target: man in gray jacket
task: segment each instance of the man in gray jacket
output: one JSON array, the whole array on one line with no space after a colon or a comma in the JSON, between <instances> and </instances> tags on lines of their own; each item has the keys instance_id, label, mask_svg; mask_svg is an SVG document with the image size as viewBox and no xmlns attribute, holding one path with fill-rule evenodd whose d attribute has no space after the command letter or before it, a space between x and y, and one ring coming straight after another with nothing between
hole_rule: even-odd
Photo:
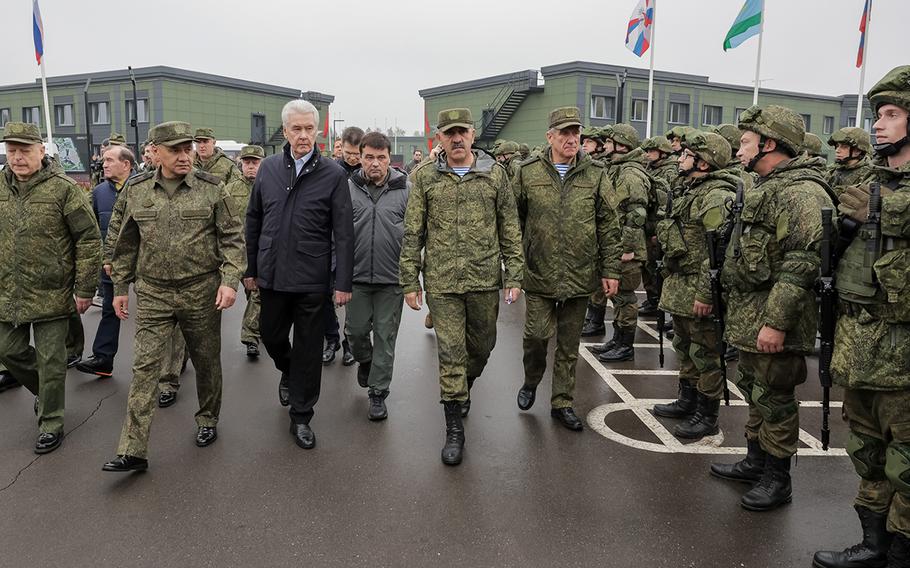
<instances>
[{"instance_id":1,"label":"man in gray jacket","mask_svg":"<svg viewBox=\"0 0 910 568\"><path fill-rule=\"evenodd\" d=\"M409 194L409 183L406 175L390 166L391 143L388 137L378 132L371 132L364 136L360 144L361 168L352 173L349 184L354 223L354 262L352 299L347 308L345 330L354 356L359 365L357 375L359 385L368 389L370 403L369 420L383 420L388 417L385 403L392 377L395 346L403 304L403 293L399 281L399 259L404 230L403 222Z\"/></svg>"}]
</instances>

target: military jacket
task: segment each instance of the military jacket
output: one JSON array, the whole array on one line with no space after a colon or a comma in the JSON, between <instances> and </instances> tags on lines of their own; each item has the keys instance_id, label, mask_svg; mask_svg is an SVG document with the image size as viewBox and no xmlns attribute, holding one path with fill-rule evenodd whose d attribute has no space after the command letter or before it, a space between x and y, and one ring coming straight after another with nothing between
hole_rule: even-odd
<instances>
[{"instance_id":1,"label":"military jacket","mask_svg":"<svg viewBox=\"0 0 910 568\"><path fill-rule=\"evenodd\" d=\"M847 165L835 163L829 166L826 173L826 180L835 193L838 197L847 187L857 185L861 183L872 175L872 162L866 157L852 165Z\"/></svg>"},{"instance_id":2,"label":"military jacket","mask_svg":"<svg viewBox=\"0 0 910 568\"><path fill-rule=\"evenodd\" d=\"M708 276L709 267L706 231L720 229L727 221L729 205L733 201L738 177L729 171L713 171L702 177L684 177L680 185L678 194L674 194L671 210L668 217L658 223L657 235L664 254L664 279L659 308L672 314L692 318L694 301L711 304L712 300Z\"/></svg>"},{"instance_id":3,"label":"military jacket","mask_svg":"<svg viewBox=\"0 0 910 568\"><path fill-rule=\"evenodd\" d=\"M127 295L129 284L138 280L146 280L164 286L176 286L220 271L222 286L236 288L246 267L246 255L243 233L243 219L238 207L216 176L195 169L187 174L173 195L169 195L159 181L161 172L160 168L156 171L135 177L123 190L115 205L106 245L111 260L115 295Z\"/></svg>"},{"instance_id":4,"label":"military jacket","mask_svg":"<svg viewBox=\"0 0 910 568\"><path fill-rule=\"evenodd\" d=\"M0 321L14 324L50 320L67 316L75 310L73 294L81 298L92 298L97 286L101 247L100 232L86 192L58 168L45 159L41 169L25 182L19 182L9 167L0 172L0 283Z\"/></svg>"},{"instance_id":5,"label":"military jacket","mask_svg":"<svg viewBox=\"0 0 910 568\"><path fill-rule=\"evenodd\" d=\"M243 175L225 185L225 190L233 199L240 213L241 219L245 218L246 211L248 206L253 185L253 180L247 180Z\"/></svg>"},{"instance_id":6,"label":"military jacket","mask_svg":"<svg viewBox=\"0 0 910 568\"><path fill-rule=\"evenodd\" d=\"M647 254L645 228L648 218L649 195L651 180L645 168L643 151L639 148L625 154L613 154L611 158L612 178L614 189L610 196L610 204L616 210L621 231L621 240L623 253L635 253L635 260L647 261Z\"/></svg>"},{"instance_id":7,"label":"military jacket","mask_svg":"<svg viewBox=\"0 0 910 568\"><path fill-rule=\"evenodd\" d=\"M425 161L410 173L412 185L405 217L405 227L400 263L400 283L405 294L421 290L419 275L422 270L425 290L432 293L460 293L495 290L504 287L521 287L523 266L520 231L512 189L505 169L490 156L474 150L474 163L464 177L459 177L447 164L445 153L441 152L435 161ZM501 260L505 267L504 283Z\"/></svg>"},{"instance_id":8,"label":"military jacket","mask_svg":"<svg viewBox=\"0 0 910 568\"><path fill-rule=\"evenodd\" d=\"M579 152L563 181L553 165L548 147L541 155L522 163L513 184L517 197L518 215L522 228L525 268L523 287L527 292L561 300L589 295L601 286L601 278L619 279L621 250L619 225L614 211L607 200L613 188L602 164Z\"/></svg>"},{"instance_id":9,"label":"military jacket","mask_svg":"<svg viewBox=\"0 0 910 568\"><path fill-rule=\"evenodd\" d=\"M651 175L655 177L666 181L669 187L673 187L679 177L677 159L676 155L653 162L649 165L648 170Z\"/></svg>"},{"instance_id":10,"label":"military jacket","mask_svg":"<svg viewBox=\"0 0 910 568\"><path fill-rule=\"evenodd\" d=\"M212 174L219 177L224 184L226 185L236 179L243 177L235 162L225 155L220 148L215 148L215 152L211 158L204 162L197 156L194 163L194 167L198 169Z\"/></svg>"},{"instance_id":11,"label":"military jacket","mask_svg":"<svg viewBox=\"0 0 910 568\"><path fill-rule=\"evenodd\" d=\"M727 164L726 171L732 172L739 177L743 184L744 190L748 190L754 186L757 177L752 172L747 172L738 159L734 158Z\"/></svg>"},{"instance_id":12,"label":"military jacket","mask_svg":"<svg viewBox=\"0 0 910 568\"><path fill-rule=\"evenodd\" d=\"M814 289L820 266L819 246L821 235L821 208L833 207L824 180L804 155L780 163L768 176L759 179L753 188L745 192L744 207L728 247L721 277L727 304L725 337L730 344L744 351L757 352L756 342L760 329L765 326L786 332L784 351L809 354L814 348L817 326L817 310Z\"/></svg>"}]
</instances>

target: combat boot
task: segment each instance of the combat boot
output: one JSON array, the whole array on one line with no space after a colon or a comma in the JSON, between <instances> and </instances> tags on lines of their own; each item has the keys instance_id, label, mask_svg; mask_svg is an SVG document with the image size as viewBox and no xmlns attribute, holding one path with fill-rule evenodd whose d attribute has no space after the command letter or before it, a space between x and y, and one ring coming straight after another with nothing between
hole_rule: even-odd
<instances>
[{"instance_id":1,"label":"combat boot","mask_svg":"<svg viewBox=\"0 0 910 568\"><path fill-rule=\"evenodd\" d=\"M655 415L663 417L674 418L685 418L691 416L695 413L697 404L697 390L693 384L687 379L679 379L678 399L668 404L656 404L652 410Z\"/></svg>"},{"instance_id":2,"label":"combat boot","mask_svg":"<svg viewBox=\"0 0 910 568\"><path fill-rule=\"evenodd\" d=\"M767 454L761 447L757 440L747 440L747 456L742 460L732 464L712 464L710 470L711 475L728 480L749 483L757 482L761 477L764 470Z\"/></svg>"},{"instance_id":3,"label":"combat boot","mask_svg":"<svg viewBox=\"0 0 910 568\"><path fill-rule=\"evenodd\" d=\"M697 407L695 412L688 421L677 425L674 429L674 435L680 438L689 439L699 439L711 435L717 434L719 430L718 423L718 419L720 400L712 400L700 392L697 392Z\"/></svg>"},{"instance_id":4,"label":"combat boot","mask_svg":"<svg viewBox=\"0 0 910 568\"><path fill-rule=\"evenodd\" d=\"M791 457L780 458L767 454L764 471L760 480L753 488L742 497L741 502L742 507L751 511L770 511L781 505L788 503L792 500L792 490L790 474Z\"/></svg>"},{"instance_id":5,"label":"combat boot","mask_svg":"<svg viewBox=\"0 0 910 568\"><path fill-rule=\"evenodd\" d=\"M637 313L641 316L650 316L657 315L659 310L657 298L651 297L649 296L641 305Z\"/></svg>"},{"instance_id":6,"label":"combat boot","mask_svg":"<svg viewBox=\"0 0 910 568\"><path fill-rule=\"evenodd\" d=\"M584 324L581 333L581 337L601 336L605 334L605 326L604 321L606 306L597 306L589 301L587 305L587 311Z\"/></svg>"},{"instance_id":7,"label":"combat boot","mask_svg":"<svg viewBox=\"0 0 910 568\"><path fill-rule=\"evenodd\" d=\"M611 350L615 348L621 335L619 328L615 322L612 323L613 331L612 338L601 345L590 348L591 352L596 355L598 355Z\"/></svg>"},{"instance_id":8,"label":"combat boot","mask_svg":"<svg viewBox=\"0 0 910 568\"><path fill-rule=\"evenodd\" d=\"M461 412L461 403L454 401L443 402L446 425L446 441L441 456L443 463L447 465L457 465L461 463L465 438Z\"/></svg>"},{"instance_id":9,"label":"combat boot","mask_svg":"<svg viewBox=\"0 0 910 568\"><path fill-rule=\"evenodd\" d=\"M599 355L598 360L602 362L606 362L610 363L615 362L629 361L634 359L634 349L633 344L635 333L635 328L627 329L619 329L620 336L614 348Z\"/></svg>"},{"instance_id":10,"label":"combat boot","mask_svg":"<svg viewBox=\"0 0 910 568\"><path fill-rule=\"evenodd\" d=\"M887 568L910 568L910 538L901 533L895 534L890 547L888 555L888 561Z\"/></svg>"},{"instance_id":11,"label":"combat boot","mask_svg":"<svg viewBox=\"0 0 910 568\"><path fill-rule=\"evenodd\" d=\"M817 568L885 568L888 562L887 555L892 540L891 536L886 530L887 513L876 513L864 507L855 506L862 527L863 537L861 542L842 551L820 551L815 553L813 560L813 566Z\"/></svg>"}]
</instances>

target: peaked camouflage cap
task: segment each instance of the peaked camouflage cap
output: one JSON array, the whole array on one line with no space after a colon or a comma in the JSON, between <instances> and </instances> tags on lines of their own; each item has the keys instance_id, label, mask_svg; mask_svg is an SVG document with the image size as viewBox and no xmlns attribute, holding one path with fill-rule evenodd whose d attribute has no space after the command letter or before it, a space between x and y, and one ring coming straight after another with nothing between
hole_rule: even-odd
<instances>
[{"instance_id":1,"label":"peaked camouflage cap","mask_svg":"<svg viewBox=\"0 0 910 568\"><path fill-rule=\"evenodd\" d=\"M852 127L845 127L834 132L828 140L828 145L834 147L838 144L846 144L868 154L873 153L870 136L866 131L860 128Z\"/></svg>"},{"instance_id":2,"label":"peaked camouflage cap","mask_svg":"<svg viewBox=\"0 0 910 568\"><path fill-rule=\"evenodd\" d=\"M711 129L711 131L724 137L731 146L731 151L740 149L740 138L742 133L736 125L728 123L724 123L716 126Z\"/></svg>"},{"instance_id":3,"label":"peaked camouflage cap","mask_svg":"<svg viewBox=\"0 0 910 568\"><path fill-rule=\"evenodd\" d=\"M673 150L669 142L665 136L657 135L642 141L641 148L646 151L655 150L669 154L673 153Z\"/></svg>"},{"instance_id":4,"label":"peaked camouflage cap","mask_svg":"<svg viewBox=\"0 0 910 568\"><path fill-rule=\"evenodd\" d=\"M506 140L499 145L494 151L494 155L497 156L509 154L514 154L519 152L519 146L517 142Z\"/></svg>"},{"instance_id":5,"label":"peaked camouflage cap","mask_svg":"<svg viewBox=\"0 0 910 568\"><path fill-rule=\"evenodd\" d=\"M189 123L178 121L169 121L158 124L149 131L149 138L152 144L167 146L174 146L185 142L189 142L193 141L193 130Z\"/></svg>"},{"instance_id":6,"label":"peaked camouflage cap","mask_svg":"<svg viewBox=\"0 0 910 568\"><path fill-rule=\"evenodd\" d=\"M246 145L242 147L240 154L241 159L248 158L265 159L265 154L264 150L261 146L255 145Z\"/></svg>"},{"instance_id":7,"label":"peaked camouflage cap","mask_svg":"<svg viewBox=\"0 0 910 568\"><path fill-rule=\"evenodd\" d=\"M910 65L903 65L895 68L888 73L869 91L868 96L873 109L877 112L880 107L885 104L894 104L910 112Z\"/></svg>"},{"instance_id":8,"label":"peaked camouflage cap","mask_svg":"<svg viewBox=\"0 0 910 568\"><path fill-rule=\"evenodd\" d=\"M610 137L616 144L620 144L627 147L631 150L638 148L641 144L640 136L637 130L632 125L621 123L613 126Z\"/></svg>"},{"instance_id":9,"label":"peaked camouflage cap","mask_svg":"<svg viewBox=\"0 0 910 568\"><path fill-rule=\"evenodd\" d=\"M197 128L194 135L194 140L216 139L213 129L209 128Z\"/></svg>"},{"instance_id":10,"label":"peaked camouflage cap","mask_svg":"<svg viewBox=\"0 0 910 568\"><path fill-rule=\"evenodd\" d=\"M4 127L2 142L12 142L24 144L41 144L43 141L40 131L37 125L31 123L15 122L8 122Z\"/></svg>"},{"instance_id":11,"label":"peaked camouflage cap","mask_svg":"<svg viewBox=\"0 0 910 568\"><path fill-rule=\"evenodd\" d=\"M445 132L453 128L459 127L469 129L474 128L474 123L471 111L467 108L454 108L440 111L438 114L437 125L438 132Z\"/></svg>"},{"instance_id":12,"label":"peaked camouflage cap","mask_svg":"<svg viewBox=\"0 0 910 568\"><path fill-rule=\"evenodd\" d=\"M559 107L550 112L549 117L549 129L556 129L558 130L574 126L582 127L581 118L581 113L577 107Z\"/></svg>"},{"instance_id":13,"label":"peaked camouflage cap","mask_svg":"<svg viewBox=\"0 0 910 568\"><path fill-rule=\"evenodd\" d=\"M770 105L766 106L754 105L745 110L740 114L738 126L741 130L751 131L767 138L774 140L787 149L794 155L801 153L806 132L803 118L793 110L779 105Z\"/></svg>"},{"instance_id":14,"label":"peaked camouflage cap","mask_svg":"<svg viewBox=\"0 0 910 568\"><path fill-rule=\"evenodd\" d=\"M731 152L731 147L728 141L722 135L712 132L699 132L688 135L685 140L680 145L694 154L700 159L706 162L715 170L724 169L730 160Z\"/></svg>"}]
</instances>

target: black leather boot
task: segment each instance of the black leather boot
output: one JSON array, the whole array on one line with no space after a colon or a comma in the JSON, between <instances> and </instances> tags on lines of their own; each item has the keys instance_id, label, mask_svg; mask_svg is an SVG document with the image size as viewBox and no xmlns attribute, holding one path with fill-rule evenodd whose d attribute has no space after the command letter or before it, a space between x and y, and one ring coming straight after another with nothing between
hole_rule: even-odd
<instances>
[{"instance_id":1,"label":"black leather boot","mask_svg":"<svg viewBox=\"0 0 910 568\"><path fill-rule=\"evenodd\" d=\"M697 407L694 415L692 415L688 421L677 425L674 429L674 435L680 438L689 439L699 439L711 435L717 434L719 430L718 424L718 418L720 401L708 399L704 394L697 392Z\"/></svg>"},{"instance_id":2,"label":"black leather boot","mask_svg":"<svg viewBox=\"0 0 910 568\"><path fill-rule=\"evenodd\" d=\"M446 425L446 441L441 454L442 462L447 465L457 465L461 463L465 438L461 413L461 403L454 401L443 402Z\"/></svg>"},{"instance_id":3,"label":"black leather boot","mask_svg":"<svg viewBox=\"0 0 910 568\"><path fill-rule=\"evenodd\" d=\"M760 479L764 470L767 454L761 447L757 440L751 441L747 441L747 455L743 460L730 464L712 464L710 470L711 475L728 480L749 483L755 483Z\"/></svg>"},{"instance_id":4,"label":"black leather boot","mask_svg":"<svg viewBox=\"0 0 910 568\"><path fill-rule=\"evenodd\" d=\"M899 533L894 535L889 551L887 568L910 568L910 538Z\"/></svg>"},{"instance_id":5,"label":"black leather boot","mask_svg":"<svg viewBox=\"0 0 910 568\"><path fill-rule=\"evenodd\" d=\"M659 310L658 305L658 299L654 297L649 296L641 305L639 308L638 313L641 316L650 316L657 315Z\"/></svg>"},{"instance_id":6,"label":"black leather boot","mask_svg":"<svg viewBox=\"0 0 910 568\"><path fill-rule=\"evenodd\" d=\"M760 480L753 488L742 497L741 502L742 507L751 511L770 511L792 500L792 491L790 473L791 457L779 458L766 454L764 471Z\"/></svg>"},{"instance_id":7,"label":"black leather boot","mask_svg":"<svg viewBox=\"0 0 910 568\"><path fill-rule=\"evenodd\" d=\"M674 418L685 418L691 416L695 413L697 404L697 389L688 379L679 379L678 399L670 403L664 404L656 404L652 410L655 415L663 417Z\"/></svg>"},{"instance_id":8,"label":"black leather boot","mask_svg":"<svg viewBox=\"0 0 910 568\"><path fill-rule=\"evenodd\" d=\"M605 326L604 321L606 306L597 306L589 301L587 305L587 311L583 328L581 334L582 337L602 336L605 332Z\"/></svg>"},{"instance_id":9,"label":"black leather boot","mask_svg":"<svg viewBox=\"0 0 910 568\"><path fill-rule=\"evenodd\" d=\"M601 345L591 348L591 352L596 355L598 355L611 350L615 348L616 345L619 340L621 333L615 322L612 323L613 333L611 339Z\"/></svg>"},{"instance_id":10,"label":"black leather boot","mask_svg":"<svg viewBox=\"0 0 910 568\"><path fill-rule=\"evenodd\" d=\"M599 355L597 360L609 363L616 362L629 361L634 359L634 349L633 344L635 333L635 328L629 329L620 329L620 336L614 348Z\"/></svg>"},{"instance_id":11,"label":"black leather boot","mask_svg":"<svg viewBox=\"0 0 910 568\"><path fill-rule=\"evenodd\" d=\"M820 551L815 553L813 560L813 566L817 568L885 568L888 562L887 555L891 545L892 537L886 530L887 513L876 513L864 507L855 506L861 525L863 536L861 542L842 551Z\"/></svg>"}]
</instances>

